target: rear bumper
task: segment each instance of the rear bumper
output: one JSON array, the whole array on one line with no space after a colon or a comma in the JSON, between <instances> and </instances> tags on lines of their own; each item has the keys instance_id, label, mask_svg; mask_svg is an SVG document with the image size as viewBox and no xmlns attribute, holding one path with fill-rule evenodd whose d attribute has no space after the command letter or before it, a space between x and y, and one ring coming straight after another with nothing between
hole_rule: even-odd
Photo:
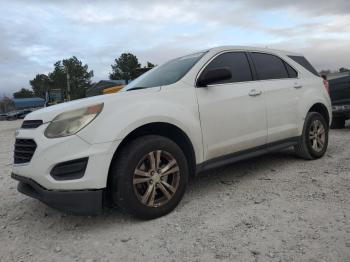
<instances>
[{"instance_id":1,"label":"rear bumper","mask_svg":"<svg viewBox=\"0 0 350 262\"><path fill-rule=\"evenodd\" d=\"M17 175L12 172L11 177L19 182L17 189L21 193L39 200L47 205L59 210L75 214L96 214L101 212L103 207L103 203L104 189L99 189L95 190L91 189L85 190L49 190L45 188L33 180L29 178Z\"/></svg>"}]
</instances>

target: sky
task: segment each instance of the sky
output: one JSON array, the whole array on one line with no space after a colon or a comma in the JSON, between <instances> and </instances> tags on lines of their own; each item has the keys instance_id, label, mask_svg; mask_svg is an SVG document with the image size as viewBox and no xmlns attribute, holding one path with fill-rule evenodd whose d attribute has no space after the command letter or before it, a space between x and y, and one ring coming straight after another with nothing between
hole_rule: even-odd
<instances>
[{"instance_id":1,"label":"sky","mask_svg":"<svg viewBox=\"0 0 350 262\"><path fill-rule=\"evenodd\" d=\"M337 70L341 67L350 67L350 0L285 0L246 0L242 1L228 0L190 0L186 1L146 0L123 1L109 0L100 1L96 0L30 0L0 0L0 91L0 95L9 95L23 87L30 88L29 82L36 74L51 72L55 62L75 55L94 72L93 81L107 79L114 59L124 52L130 52L136 55L143 65L148 61L156 64L160 64L170 59L196 51L222 45L246 45L282 49L303 53L318 70L325 69Z\"/></svg>"}]
</instances>

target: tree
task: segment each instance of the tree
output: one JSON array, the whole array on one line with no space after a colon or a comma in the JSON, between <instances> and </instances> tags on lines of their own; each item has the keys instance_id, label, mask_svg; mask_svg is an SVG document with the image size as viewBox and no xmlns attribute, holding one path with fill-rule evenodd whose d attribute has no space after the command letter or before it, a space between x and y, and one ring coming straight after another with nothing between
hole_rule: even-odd
<instances>
[{"instance_id":1,"label":"tree","mask_svg":"<svg viewBox=\"0 0 350 262\"><path fill-rule=\"evenodd\" d=\"M53 72L49 73L50 88L55 89L61 89L67 96L68 92L67 85L68 87L67 78L69 74L70 96L71 100L82 98L86 96L86 89L91 86L91 79L93 76L93 70L89 71L87 64L83 65L83 63L76 57L74 56L68 59L63 59L62 61L58 61L54 64L54 68Z\"/></svg>"},{"instance_id":2,"label":"tree","mask_svg":"<svg viewBox=\"0 0 350 262\"><path fill-rule=\"evenodd\" d=\"M145 68L152 68L156 66L156 65L148 61L147 62L147 66L146 64Z\"/></svg>"},{"instance_id":3,"label":"tree","mask_svg":"<svg viewBox=\"0 0 350 262\"><path fill-rule=\"evenodd\" d=\"M19 91L14 93L13 96L15 98L27 98L34 97L34 92L31 90L29 89L23 88Z\"/></svg>"},{"instance_id":4,"label":"tree","mask_svg":"<svg viewBox=\"0 0 350 262\"><path fill-rule=\"evenodd\" d=\"M48 76L44 74L37 74L35 78L34 79L29 81L30 84L34 92L35 96L39 97L44 98L46 97L46 93L50 88L50 81Z\"/></svg>"},{"instance_id":5,"label":"tree","mask_svg":"<svg viewBox=\"0 0 350 262\"><path fill-rule=\"evenodd\" d=\"M111 66L113 71L109 74L109 78L112 80L125 80L127 84L129 81L134 79L138 76L137 71L136 69L141 67L139 66L141 66L136 56L130 53L123 53L119 58L115 59L115 63Z\"/></svg>"}]
</instances>

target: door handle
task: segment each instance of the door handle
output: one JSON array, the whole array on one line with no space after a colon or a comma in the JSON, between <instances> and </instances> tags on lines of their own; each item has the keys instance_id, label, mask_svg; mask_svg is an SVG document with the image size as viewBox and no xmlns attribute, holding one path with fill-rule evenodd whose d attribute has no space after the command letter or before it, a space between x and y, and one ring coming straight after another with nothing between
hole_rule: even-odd
<instances>
[{"instance_id":1,"label":"door handle","mask_svg":"<svg viewBox=\"0 0 350 262\"><path fill-rule=\"evenodd\" d=\"M252 89L251 91L250 89L249 96L254 96L252 97L257 96L258 96L262 94L262 91L260 90Z\"/></svg>"},{"instance_id":2,"label":"door handle","mask_svg":"<svg viewBox=\"0 0 350 262\"><path fill-rule=\"evenodd\" d=\"M300 85L297 84L295 85L294 86L295 89L299 89L303 87L304 86Z\"/></svg>"}]
</instances>

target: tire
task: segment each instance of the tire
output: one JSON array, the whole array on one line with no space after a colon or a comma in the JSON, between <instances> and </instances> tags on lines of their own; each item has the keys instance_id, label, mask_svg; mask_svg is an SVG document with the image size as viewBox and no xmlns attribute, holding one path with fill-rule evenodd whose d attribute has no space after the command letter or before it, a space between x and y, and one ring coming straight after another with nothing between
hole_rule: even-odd
<instances>
[{"instance_id":1,"label":"tire","mask_svg":"<svg viewBox=\"0 0 350 262\"><path fill-rule=\"evenodd\" d=\"M329 128L327 123L322 115L316 112L309 112L306 117L305 120L302 135L299 140L298 144L294 147L295 153L300 157L307 160L311 160L321 158L325 153L327 149L328 145L328 140ZM320 144L323 140L323 145ZM317 135L314 134L317 132Z\"/></svg>"},{"instance_id":2,"label":"tire","mask_svg":"<svg viewBox=\"0 0 350 262\"><path fill-rule=\"evenodd\" d=\"M341 129L345 127L345 123L346 119L343 117L334 117L332 120L331 129Z\"/></svg>"},{"instance_id":3,"label":"tire","mask_svg":"<svg viewBox=\"0 0 350 262\"><path fill-rule=\"evenodd\" d=\"M116 160L113 163L111 173L111 193L113 202L124 211L138 218L145 219L153 219L167 214L173 210L181 200L185 192L188 183L189 171L188 164L185 155L178 145L171 140L162 136L150 135L137 138L124 146ZM151 158L150 152L154 156Z\"/></svg>"}]
</instances>

